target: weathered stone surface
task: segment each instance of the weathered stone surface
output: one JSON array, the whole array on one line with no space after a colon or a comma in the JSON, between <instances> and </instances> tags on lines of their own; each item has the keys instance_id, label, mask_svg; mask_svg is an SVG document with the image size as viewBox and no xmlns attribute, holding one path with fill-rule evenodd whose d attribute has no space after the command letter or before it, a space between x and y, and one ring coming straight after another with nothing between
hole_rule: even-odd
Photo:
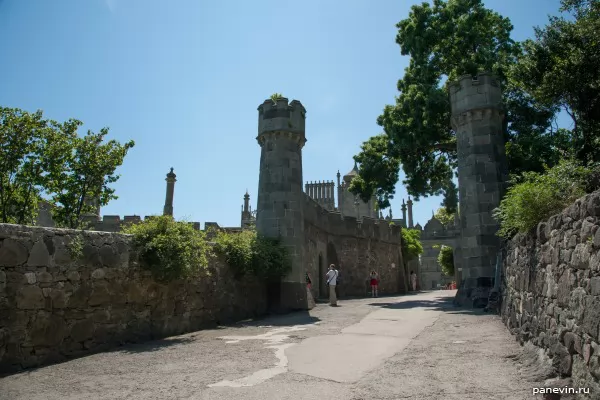
<instances>
[{"instance_id":1,"label":"weathered stone surface","mask_svg":"<svg viewBox=\"0 0 600 400\"><path fill-rule=\"evenodd\" d=\"M11 267L18 266L23 264L27 261L28 255L27 247L17 240L9 238L3 241L0 250L0 267Z\"/></svg>"},{"instance_id":2,"label":"weathered stone surface","mask_svg":"<svg viewBox=\"0 0 600 400\"><path fill-rule=\"evenodd\" d=\"M598 347L600 324L600 222L597 218L599 214L600 190L585 197L547 221L544 234L550 238L544 243L526 235L514 238L508 245L507 254L503 267L506 285L503 289L502 319L522 343L530 341L535 345L544 348L553 360L556 372L564 376L572 376L575 387L600 387L600 362L595 351ZM532 276L536 285L527 285ZM547 234L548 227L552 227L552 231Z\"/></svg>"},{"instance_id":3,"label":"weathered stone surface","mask_svg":"<svg viewBox=\"0 0 600 400\"><path fill-rule=\"evenodd\" d=\"M91 339L93 334L94 328L94 322L90 319L85 319L87 320L82 320L75 322L71 329L70 333L70 337L76 342L82 342L86 340Z\"/></svg>"},{"instance_id":4,"label":"weathered stone surface","mask_svg":"<svg viewBox=\"0 0 600 400\"><path fill-rule=\"evenodd\" d=\"M76 282L80 280L80 274L76 271L69 271L67 274L67 278L69 281Z\"/></svg>"},{"instance_id":5,"label":"weathered stone surface","mask_svg":"<svg viewBox=\"0 0 600 400\"><path fill-rule=\"evenodd\" d=\"M104 279L106 275L106 273L104 269L100 268L95 270L92 272L92 278L95 279Z\"/></svg>"},{"instance_id":6,"label":"weathered stone surface","mask_svg":"<svg viewBox=\"0 0 600 400\"><path fill-rule=\"evenodd\" d=\"M30 367L58 361L65 357L80 356L92 351L101 351L119 344L123 340L138 341L196 330L212 324L218 319L222 321L254 317L266 311L266 291L263 283L249 277L239 280L234 278L231 270L221 259L211 256L209 268L212 274L169 284L156 283L147 271L138 265L136 249L128 247L129 239L121 234L105 234L99 240L95 232L81 232L0 225L0 242L9 243L9 251L4 252L12 267L8 269L0 268L0 370L13 369L17 366ZM74 263L65 244L78 234L83 240L84 256ZM48 250L47 259L42 246Z\"/></svg>"},{"instance_id":7,"label":"weathered stone surface","mask_svg":"<svg viewBox=\"0 0 600 400\"><path fill-rule=\"evenodd\" d=\"M31 272L28 272L24 274L25 279L28 284L34 284L37 282L37 278L35 273Z\"/></svg>"},{"instance_id":8,"label":"weathered stone surface","mask_svg":"<svg viewBox=\"0 0 600 400\"><path fill-rule=\"evenodd\" d=\"M34 286L23 286L17 293L16 302L17 300L17 308L22 309L27 309L32 310L44 308L45 302L43 294L41 288Z\"/></svg>"},{"instance_id":9,"label":"weathered stone surface","mask_svg":"<svg viewBox=\"0 0 600 400\"><path fill-rule=\"evenodd\" d=\"M37 272L36 277L37 281L41 283L49 283L53 281L52 273L51 275L49 272L43 271L38 273Z\"/></svg>"},{"instance_id":10,"label":"weathered stone surface","mask_svg":"<svg viewBox=\"0 0 600 400\"><path fill-rule=\"evenodd\" d=\"M50 255L45 243L43 240L39 240L35 242L29 254L29 257L27 263L28 266L36 267L41 266L46 266L50 265Z\"/></svg>"}]
</instances>

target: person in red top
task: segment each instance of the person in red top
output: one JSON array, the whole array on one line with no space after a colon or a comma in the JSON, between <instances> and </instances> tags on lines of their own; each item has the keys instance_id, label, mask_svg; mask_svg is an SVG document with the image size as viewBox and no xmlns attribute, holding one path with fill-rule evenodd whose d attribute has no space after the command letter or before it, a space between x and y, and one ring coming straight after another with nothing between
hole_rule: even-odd
<instances>
[{"instance_id":1,"label":"person in red top","mask_svg":"<svg viewBox=\"0 0 600 400\"><path fill-rule=\"evenodd\" d=\"M378 297L378 283L379 279L378 275L375 270L372 270L371 274L370 275L370 284L372 291L372 297Z\"/></svg>"}]
</instances>

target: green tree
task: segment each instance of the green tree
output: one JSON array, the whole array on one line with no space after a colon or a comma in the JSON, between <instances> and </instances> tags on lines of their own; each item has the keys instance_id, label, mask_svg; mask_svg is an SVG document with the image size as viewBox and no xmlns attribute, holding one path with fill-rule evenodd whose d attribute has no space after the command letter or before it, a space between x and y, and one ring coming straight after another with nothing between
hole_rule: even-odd
<instances>
[{"instance_id":1,"label":"green tree","mask_svg":"<svg viewBox=\"0 0 600 400\"><path fill-rule=\"evenodd\" d=\"M421 243L420 238L421 231L414 229L402 229L402 241L401 245L404 261L406 262L410 260L418 258L419 255L423 253L423 248Z\"/></svg>"},{"instance_id":2,"label":"green tree","mask_svg":"<svg viewBox=\"0 0 600 400\"><path fill-rule=\"evenodd\" d=\"M548 107L563 108L573 120L573 130L571 136L571 147L575 156L580 160L586 162L600 162L600 84L600 29L600 0L561 0L561 11L569 12L575 19L567 19L561 16L550 17L548 25L543 28L535 27L535 39L528 40L523 43L524 52L513 72L514 79L539 101Z\"/></svg>"},{"instance_id":3,"label":"green tree","mask_svg":"<svg viewBox=\"0 0 600 400\"><path fill-rule=\"evenodd\" d=\"M443 207L441 207L436 210L434 217L440 221L443 225L447 225L453 223L455 216L456 212L449 212L447 208Z\"/></svg>"},{"instance_id":4,"label":"green tree","mask_svg":"<svg viewBox=\"0 0 600 400\"><path fill-rule=\"evenodd\" d=\"M133 141L122 144L113 139L103 144L109 128L104 128L98 133L89 132L83 137L78 136L71 138L71 146L72 150L64 160L64 167L61 174L52 180L50 187L54 194L52 198L54 206L53 211L53 216L56 222L61 226L72 228L79 228L82 223L81 217L87 213L93 212L96 207L106 205L110 201L118 198L109 185L117 181L120 176L115 174L116 168L121 165L129 149L135 145Z\"/></svg>"},{"instance_id":5,"label":"green tree","mask_svg":"<svg viewBox=\"0 0 600 400\"><path fill-rule=\"evenodd\" d=\"M75 136L80 122L75 120L70 120L62 124L55 121L44 119L41 111L31 113L15 108L0 107L0 223L31 224L36 214L38 204L44 194L50 192L53 181L61 174L65 158L69 153L68 141Z\"/></svg>"},{"instance_id":6,"label":"green tree","mask_svg":"<svg viewBox=\"0 0 600 400\"><path fill-rule=\"evenodd\" d=\"M442 273L448 276L453 277L455 273L454 262L454 257L453 248L445 245L440 245L440 251L437 258L438 265L440 266Z\"/></svg>"},{"instance_id":7,"label":"green tree","mask_svg":"<svg viewBox=\"0 0 600 400\"><path fill-rule=\"evenodd\" d=\"M50 198L53 205L53 216L59 226L74 228L80 227L80 216L94 209L91 199L99 199L98 205L106 205L110 200L115 199L114 190L107 186L119 179L115 172L116 168L121 165L128 150L134 145L133 140L123 145L113 140L101 144L108 131L107 127L96 134L90 132L84 137L78 137L77 130L83 123L73 119L61 123L44 118L42 111L30 113L17 109L1 107L0 112L0 222L23 224L31 224L36 214L38 204L42 198Z\"/></svg>"},{"instance_id":8,"label":"green tree","mask_svg":"<svg viewBox=\"0 0 600 400\"><path fill-rule=\"evenodd\" d=\"M400 46L402 54L410 56L410 62L397 86L400 93L395 104L386 106L378 121L386 133L375 140L377 146L373 146L374 138L366 142L355 159L360 164L359 175L352 183L351 190L365 199L375 193L383 206L393 195L398 175L397 166L401 165L405 174L404 184L417 201L420 196L445 195L443 206L452 212L457 207L457 189L452 181L457 165L456 133L450 127L450 106L446 83L462 75L488 71L497 76L502 84L507 112L505 136L512 147L507 152L510 170L543 170L543 163L558 162L559 150L547 144L554 138L550 123L556 112L556 107L541 105L508 78L521 50L520 45L509 38L513 27L508 19L484 7L482 0L434 0L432 5L425 3L413 6L407 19L400 21L396 41Z\"/></svg>"}]
</instances>

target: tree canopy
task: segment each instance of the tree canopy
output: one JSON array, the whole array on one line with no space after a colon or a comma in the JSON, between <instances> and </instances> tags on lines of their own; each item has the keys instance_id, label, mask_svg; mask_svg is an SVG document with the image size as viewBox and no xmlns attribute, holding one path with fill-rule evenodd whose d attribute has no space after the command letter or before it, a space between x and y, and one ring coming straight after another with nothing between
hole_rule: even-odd
<instances>
[{"instance_id":1,"label":"tree canopy","mask_svg":"<svg viewBox=\"0 0 600 400\"><path fill-rule=\"evenodd\" d=\"M553 72L548 66L534 57L536 46L546 47L540 39L522 44L511 39L512 26L509 19L483 6L482 0L434 0L432 5L425 3L413 6L408 17L397 24L398 32L396 39L402 54L410 57L409 65L397 86L399 92L395 105L387 105L377 121L384 132L364 142L360 153L354 157L359 164L359 176L352 181L351 190L365 200L376 193L380 208L389 207L389 200L393 197L401 166L405 175L404 186L417 201L421 196L444 195L443 206L451 212L457 208L457 190L453 180L457 165L456 135L450 124L450 105L446 82L455 80L462 75L488 71L493 73L501 83L506 111L504 131L509 172L516 175L526 171L543 172L545 167L556 165L564 154L572 153L574 132L564 129L557 129L553 123L562 104L548 94L548 100L544 100L539 82L551 79ZM598 54L597 39L581 34L579 46L579 65L588 67L587 73L591 80L588 88L597 87L597 66L593 76L591 69L596 59L586 53L595 51L594 56ZM563 6L581 9L577 22L586 18L585 32L597 33L592 16L596 0L564 0ZM529 70L522 65L534 65L538 78L525 85ZM556 39L557 43L562 43L561 51L568 53L570 48L568 40ZM569 74L578 70L574 67L563 74ZM561 86L565 91L570 88L566 84ZM554 54L551 48L547 54Z\"/></svg>"},{"instance_id":2,"label":"tree canopy","mask_svg":"<svg viewBox=\"0 0 600 400\"><path fill-rule=\"evenodd\" d=\"M402 251L404 257L404 261L408 261L412 259L416 259L419 255L423 253L423 248L420 240L420 236L421 232L416 229L402 229L402 241L401 245Z\"/></svg>"},{"instance_id":3,"label":"tree canopy","mask_svg":"<svg viewBox=\"0 0 600 400\"><path fill-rule=\"evenodd\" d=\"M62 123L44 118L41 111L30 113L19 109L2 107L0 111L0 222L6 223L29 224L33 222L40 201L45 198L53 205L52 214L58 226L73 228L80 227L82 215L93 211L95 207L105 205L116 197L109 184L116 182L120 176L115 175L116 168L121 165L129 149L135 145L133 141L122 144L114 140L102 143L109 130L105 128L98 133L89 132L82 137L77 134L77 129L82 125L81 121L72 119ZM98 200L96 204L91 200Z\"/></svg>"}]
</instances>

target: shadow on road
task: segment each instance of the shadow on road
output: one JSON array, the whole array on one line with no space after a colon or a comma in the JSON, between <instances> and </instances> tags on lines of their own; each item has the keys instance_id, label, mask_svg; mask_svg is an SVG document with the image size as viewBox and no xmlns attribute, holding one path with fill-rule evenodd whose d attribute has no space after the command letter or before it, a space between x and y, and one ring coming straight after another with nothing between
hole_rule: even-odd
<instances>
[{"instance_id":1,"label":"shadow on road","mask_svg":"<svg viewBox=\"0 0 600 400\"><path fill-rule=\"evenodd\" d=\"M264 326L281 326L304 325L313 324L321 320L318 318L310 315L308 311L297 311L284 314L276 314L264 316L264 317L251 320L242 321L227 327L241 327Z\"/></svg>"},{"instance_id":2,"label":"shadow on road","mask_svg":"<svg viewBox=\"0 0 600 400\"><path fill-rule=\"evenodd\" d=\"M122 347L119 347L108 350L111 351L127 353L141 353L158 351L172 346L178 345L182 345L193 342L195 339L192 337L171 337L173 338L168 338L156 340L135 344L127 344Z\"/></svg>"},{"instance_id":3,"label":"shadow on road","mask_svg":"<svg viewBox=\"0 0 600 400\"><path fill-rule=\"evenodd\" d=\"M458 307L453 304L454 297L445 297L431 300L409 300L393 302L375 302L368 304L371 306L389 309L398 309L396 310L407 309L422 308L433 311L442 311L457 314L480 315L489 314L480 309L473 309Z\"/></svg>"}]
</instances>

